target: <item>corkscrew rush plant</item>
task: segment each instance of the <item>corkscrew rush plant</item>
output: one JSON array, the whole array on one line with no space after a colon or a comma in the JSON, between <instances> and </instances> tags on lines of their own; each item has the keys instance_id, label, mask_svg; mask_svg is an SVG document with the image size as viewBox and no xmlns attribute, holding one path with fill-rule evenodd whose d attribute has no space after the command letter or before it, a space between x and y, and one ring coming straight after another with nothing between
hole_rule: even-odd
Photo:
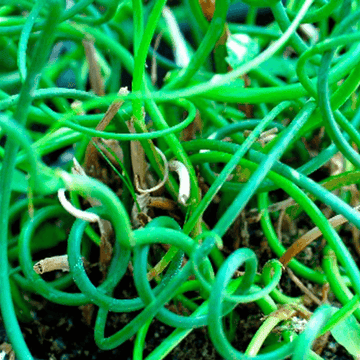
<instances>
[{"instance_id":1,"label":"corkscrew rush plant","mask_svg":"<svg viewBox=\"0 0 360 360\"><path fill-rule=\"evenodd\" d=\"M328 332L354 359L360 357L360 242L359 189L360 177L358 88L360 83L360 3L356 0L306 0L298 1L258 0L100 1L21 0L0 3L0 291L1 321L17 360L37 359L36 346L27 341L23 326L35 323L36 313L35 300L71 308L89 306L96 310L87 327L100 350L113 350L124 344L133 346L132 359L163 360L198 328L205 328L213 348L223 359L327 359ZM153 324L162 324L171 330L153 348L147 348ZM251 320L245 309L252 304L263 317L256 326L243 326ZM109 330L111 314L127 315L123 327ZM45 274L48 262L57 275ZM118 290L127 286L135 295ZM333 227L335 214L341 226ZM234 13L244 16L235 20Z\"/></svg>"}]
</instances>

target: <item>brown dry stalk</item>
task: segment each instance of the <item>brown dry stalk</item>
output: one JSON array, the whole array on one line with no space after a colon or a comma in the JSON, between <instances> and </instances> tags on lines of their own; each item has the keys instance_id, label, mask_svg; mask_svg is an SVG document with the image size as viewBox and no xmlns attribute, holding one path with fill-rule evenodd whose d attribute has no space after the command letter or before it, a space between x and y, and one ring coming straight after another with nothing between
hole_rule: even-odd
<instances>
[{"instance_id":1,"label":"brown dry stalk","mask_svg":"<svg viewBox=\"0 0 360 360\"><path fill-rule=\"evenodd\" d=\"M285 214L286 214L286 211L284 210L283 209L280 213L280 215L278 221L277 229L276 230L279 241L282 242L282 226Z\"/></svg>"},{"instance_id":2,"label":"brown dry stalk","mask_svg":"<svg viewBox=\"0 0 360 360\"><path fill-rule=\"evenodd\" d=\"M96 130L101 131L105 130L106 128L117 113L125 101L121 99L118 100L114 100L107 110L103 118L96 127ZM118 94L119 95L128 95L129 93L128 89L127 87L123 87L119 89Z\"/></svg>"},{"instance_id":3,"label":"brown dry stalk","mask_svg":"<svg viewBox=\"0 0 360 360\"><path fill-rule=\"evenodd\" d=\"M208 21L209 21L212 19L215 9L215 0L199 0L200 5L204 14Z\"/></svg>"},{"instance_id":4,"label":"brown dry stalk","mask_svg":"<svg viewBox=\"0 0 360 360\"><path fill-rule=\"evenodd\" d=\"M137 196L138 203L140 208L140 213L135 203L132 209L131 220L134 227L137 228L142 227L152 220L150 216L147 215L149 208L156 208L168 211L176 210L177 206L175 201L162 197L151 197L148 192L144 194L141 194Z\"/></svg>"},{"instance_id":5,"label":"brown dry stalk","mask_svg":"<svg viewBox=\"0 0 360 360\"><path fill-rule=\"evenodd\" d=\"M134 177L138 182L142 189L146 189L147 185L146 184L146 178L147 164L145 158L145 152L139 140L135 140L131 142L130 146L131 148L131 160ZM134 118L132 117L128 124L128 128L130 133L135 133Z\"/></svg>"},{"instance_id":6,"label":"brown dry stalk","mask_svg":"<svg viewBox=\"0 0 360 360\"><path fill-rule=\"evenodd\" d=\"M101 236L100 241L101 239L100 246L100 257L99 261L103 271L106 266L110 262L112 254L112 246L110 240L113 235L113 231L112 226L110 221L99 218L98 223ZM73 159L74 165L72 171L73 173L84 176L87 176L85 172L78 162L77 162L75 158ZM102 204L96 199L89 197L87 199L92 207L96 207Z\"/></svg>"},{"instance_id":7,"label":"brown dry stalk","mask_svg":"<svg viewBox=\"0 0 360 360\"><path fill-rule=\"evenodd\" d=\"M118 160L123 161L123 152L121 147L118 141L117 140L109 139L100 139L100 140L97 144L102 152L104 152L104 153L115 167L119 168Z\"/></svg>"},{"instance_id":8,"label":"brown dry stalk","mask_svg":"<svg viewBox=\"0 0 360 360\"><path fill-rule=\"evenodd\" d=\"M70 271L68 260L68 255L60 255L62 256L57 256L49 257L45 258L34 264L33 268L34 270L37 274L41 274L57 270L62 270L63 272L68 271Z\"/></svg>"},{"instance_id":9,"label":"brown dry stalk","mask_svg":"<svg viewBox=\"0 0 360 360\"><path fill-rule=\"evenodd\" d=\"M9 356L9 360L15 360L15 353L13 349L12 348L11 344L4 342L0 345L0 351L3 352Z\"/></svg>"},{"instance_id":10,"label":"brown dry stalk","mask_svg":"<svg viewBox=\"0 0 360 360\"><path fill-rule=\"evenodd\" d=\"M97 58L96 57L96 53L94 45L94 41L91 39L84 39L82 42L85 50L85 54L89 67L89 78L91 87L98 96L102 96L105 95L104 86L104 82L101 73Z\"/></svg>"},{"instance_id":11,"label":"brown dry stalk","mask_svg":"<svg viewBox=\"0 0 360 360\"><path fill-rule=\"evenodd\" d=\"M103 118L99 123L96 128L96 130L101 131L105 130L106 128L117 113L125 101L121 99L117 100L114 100L107 110ZM119 89L118 94L119 95L128 95L129 93L127 87L123 87Z\"/></svg>"},{"instance_id":12,"label":"brown dry stalk","mask_svg":"<svg viewBox=\"0 0 360 360\"><path fill-rule=\"evenodd\" d=\"M201 135L202 129L202 121L200 112L197 109L195 118L193 122L192 122L182 131L181 136L181 140L184 141L189 141L195 139L196 135L196 133L200 133Z\"/></svg>"},{"instance_id":13,"label":"brown dry stalk","mask_svg":"<svg viewBox=\"0 0 360 360\"><path fill-rule=\"evenodd\" d=\"M264 320L270 317L274 317L278 319L285 320L291 319L293 317L297 314L297 310L292 307L289 305L284 305L282 306L281 306L276 310L270 314L260 319L263 320Z\"/></svg>"},{"instance_id":14,"label":"brown dry stalk","mask_svg":"<svg viewBox=\"0 0 360 360\"><path fill-rule=\"evenodd\" d=\"M175 210L177 207L177 205L175 201L162 197L150 197L149 200L148 206L151 207L159 208L159 209L171 211L171 210Z\"/></svg>"},{"instance_id":15,"label":"brown dry stalk","mask_svg":"<svg viewBox=\"0 0 360 360\"><path fill-rule=\"evenodd\" d=\"M170 167L165 156L162 151L158 148L154 146L153 146L157 153L159 154L163 161L164 165L164 176L162 180L152 187L150 188L145 189L141 188L140 184L139 183L139 177L135 175L135 188L138 193L143 194L149 194L158 190L162 188L168 180ZM148 176L149 182L152 180L151 176ZM146 173L145 175L151 175L147 173Z\"/></svg>"},{"instance_id":16,"label":"brown dry stalk","mask_svg":"<svg viewBox=\"0 0 360 360\"><path fill-rule=\"evenodd\" d=\"M296 304L283 304L285 305L280 305L279 308L270 314L260 319L264 320L270 317L274 317L280 320L286 320L295 319L293 318L299 317L303 319L308 320L312 317L312 312L308 310L303 306Z\"/></svg>"},{"instance_id":17,"label":"brown dry stalk","mask_svg":"<svg viewBox=\"0 0 360 360\"><path fill-rule=\"evenodd\" d=\"M330 331L329 331L324 334L316 339L313 344L313 350L316 354L321 355L321 354L328 344L330 335L331 335Z\"/></svg>"},{"instance_id":18,"label":"brown dry stalk","mask_svg":"<svg viewBox=\"0 0 360 360\"><path fill-rule=\"evenodd\" d=\"M322 301L315 296L301 281L288 267L287 269L286 269L291 279L312 301L318 305L322 305Z\"/></svg>"},{"instance_id":19,"label":"brown dry stalk","mask_svg":"<svg viewBox=\"0 0 360 360\"><path fill-rule=\"evenodd\" d=\"M89 326L91 325L91 323L93 316L95 308L94 304L87 304L79 307L82 313L82 321Z\"/></svg>"},{"instance_id":20,"label":"brown dry stalk","mask_svg":"<svg viewBox=\"0 0 360 360\"><path fill-rule=\"evenodd\" d=\"M322 235L322 233L318 227L315 227L302 236L292 244L284 254L280 257L279 261L285 266L289 263L292 258L293 258L302 251L316 239ZM331 226L335 228L348 222L348 220L342 215L337 215L328 220ZM360 207L359 205L354 209L359 209Z\"/></svg>"},{"instance_id":21,"label":"brown dry stalk","mask_svg":"<svg viewBox=\"0 0 360 360\"><path fill-rule=\"evenodd\" d=\"M85 162L84 160L85 167L88 173L94 173L92 172L98 173L99 166L98 162L98 158L99 154L95 147L90 141L85 152ZM124 102L124 100L115 100L109 107L106 112L102 119L96 127L96 131L104 131L114 117L117 113ZM129 92L127 88L128 87L124 87L119 89L118 95L127 95ZM99 140L95 137L91 139L95 142ZM93 169L97 169L94 171Z\"/></svg>"},{"instance_id":22,"label":"brown dry stalk","mask_svg":"<svg viewBox=\"0 0 360 360\"><path fill-rule=\"evenodd\" d=\"M147 214L150 195L148 193L144 194L137 195L137 201L140 209L139 210L135 203L133 205L131 216L131 221L134 227L137 228L142 227L152 219L150 217L148 220L148 216Z\"/></svg>"},{"instance_id":23,"label":"brown dry stalk","mask_svg":"<svg viewBox=\"0 0 360 360\"><path fill-rule=\"evenodd\" d=\"M151 64L151 81L153 85L157 82L157 68L156 53L155 53L158 49L163 33L163 31L161 31L157 36L155 40L154 47L154 53L152 57Z\"/></svg>"},{"instance_id":24,"label":"brown dry stalk","mask_svg":"<svg viewBox=\"0 0 360 360\"><path fill-rule=\"evenodd\" d=\"M330 291L330 285L329 283L325 283L322 287L322 303L326 303L328 299L329 289Z\"/></svg>"},{"instance_id":25,"label":"brown dry stalk","mask_svg":"<svg viewBox=\"0 0 360 360\"><path fill-rule=\"evenodd\" d=\"M271 205L266 210L270 213L284 210L291 206L296 205L296 201L291 198L275 203ZM261 217L261 213L257 209L253 208L255 209L250 209L248 213L248 219L246 219L250 222L255 222L260 221Z\"/></svg>"},{"instance_id":26,"label":"brown dry stalk","mask_svg":"<svg viewBox=\"0 0 360 360\"><path fill-rule=\"evenodd\" d=\"M261 133L257 141L257 142L261 144L262 147L265 147L266 144L273 140L278 132L278 128L275 127L275 128L270 129ZM244 136L246 137L251 136L249 135L253 132L250 130L245 130L244 132Z\"/></svg>"}]
</instances>

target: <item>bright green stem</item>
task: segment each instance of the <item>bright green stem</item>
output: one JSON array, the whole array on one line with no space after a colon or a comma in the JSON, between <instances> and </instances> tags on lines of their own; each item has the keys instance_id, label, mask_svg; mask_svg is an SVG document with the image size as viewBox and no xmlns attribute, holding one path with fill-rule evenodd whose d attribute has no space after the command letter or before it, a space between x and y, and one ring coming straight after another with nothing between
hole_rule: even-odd
<instances>
[{"instance_id":1,"label":"bright green stem","mask_svg":"<svg viewBox=\"0 0 360 360\"><path fill-rule=\"evenodd\" d=\"M9 207L11 192L8 185L11 184L15 166L16 157L19 147L17 140L10 138L6 142L4 159L2 165L0 180L0 220L1 224L0 243L0 261L1 265L0 276L1 287L0 298L1 310L4 323L6 329L14 350L18 357L22 360L32 360L33 358L25 342L19 325L17 321L13 304L8 274L7 245ZM39 82L41 73L49 54L54 38L54 31L62 12L62 1L53 0L49 2L50 10L34 52L33 60L24 83L20 91L20 97L14 115L14 119L21 125L25 124L31 103L33 99L33 94Z\"/></svg>"}]
</instances>

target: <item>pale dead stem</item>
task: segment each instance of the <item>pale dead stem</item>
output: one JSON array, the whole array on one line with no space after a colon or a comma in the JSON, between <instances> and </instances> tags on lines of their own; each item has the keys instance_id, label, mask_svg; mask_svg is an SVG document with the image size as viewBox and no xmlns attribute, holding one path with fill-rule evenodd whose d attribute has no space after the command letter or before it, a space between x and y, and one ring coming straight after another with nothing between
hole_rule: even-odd
<instances>
[{"instance_id":1,"label":"pale dead stem","mask_svg":"<svg viewBox=\"0 0 360 360\"><path fill-rule=\"evenodd\" d=\"M164 178L155 186L149 189L143 189L139 180L140 177L138 176L135 177L135 187L137 191L141 194L148 194L157 190L158 190L163 187L168 179L169 173L169 165L165 156L159 148L155 147L155 149L158 153L162 159L164 164Z\"/></svg>"},{"instance_id":2,"label":"pale dead stem","mask_svg":"<svg viewBox=\"0 0 360 360\"><path fill-rule=\"evenodd\" d=\"M85 152L85 159L84 164L88 174L92 176L97 174L100 172L98 160L99 154L93 143L89 142ZM98 131L104 131L124 103L124 100L115 100L109 107L106 112L104 116L95 129ZM119 158L121 160L123 156L120 148L117 142L117 146L113 149L115 153ZM126 95L129 93L128 88L124 87L119 89L118 95ZM104 146L102 149L107 156L112 160L112 154ZM99 138L92 138L93 142L97 144L101 147L101 143L99 142ZM105 144L110 144L107 143L103 140Z\"/></svg>"},{"instance_id":3,"label":"pale dead stem","mask_svg":"<svg viewBox=\"0 0 360 360\"><path fill-rule=\"evenodd\" d=\"M286 210L288 208L292 206L296 206L297 204L295 200L291 198L284 200L270 205L265 209L259 212L260 211L256 208L250 209L247 214L248 215L247 220L251 223L260 221L262 214L266 211L270 213Z\"/></svg>"},{"instance_id":4,"label":"pale dead stem","mask_svg":"<svg viewBox=\"0 0 360 360\"><path fill-rule=\"evenodd\" d=\"M299 29L307 38L311 40L312 44L316 44L318 42L319 38L319 29L318 29L312 24L308 24L301 24L299 25Z\"/></svg>"},{"instance_id":5,"label":"pale dead stem","mask_svg":"<svg viewBox=\"0 0 360 360\"><path fill-rule=\"evenodd\" d=\"M148 215L149 208L155 208L171 212L177 208L177 203L174 201L164 197L152 196L149 194L140 194L137 198L140 209L140 213L136 205L133 206L131 217L133 226L137 228L144 226L153 219Z\"/></svg>"},{"instance_id":6,"label":"pale dead stem","mask_svg":"<svg viewBox=\"0 0 360 360\"><path fill-rule=\"evenodd\" d=\"M152 57L151 64L151 82L154 86L156 84L157 80L157 68L156 51L157 51L160 44L163 33L163 31L161 31L157 36L155 40L154 47L154 53Z\"/></svg>"},{"instance_id":7,"label":"pale dead stem","mask_svg":"<svg viewBox=\"0 0 360 360\"><path fill-rule=\"evenodd\" d=\"M138 204L140 208L139 210L135 203L132 210L132 222L135 227L145 226L151 219L148 215L148 206L159 208L165 210L169 209L174 209L176 205L174 202L168 199L160 197L152 197L149 195L163 187L168 179L169 174L169 170L177 172L179 179L179 189L178 202L185 206L190 196L190 176L188 171L184 164L178 161L173 160L168 163L166 157L158 147L154 147L162 159L164 164L164 178L158 184L151 188L145 189L140 186L139 176L135 176L135 188L138 193L141 193L137 197Z\"/></svg>"},{"instance_id":8,"label":"pale dead stem","mask_svg":"<svg viewBox=\"0 0 360 360\"><path fill-rule=\"evenodd\" d=\"M269 206L266 210L270 213L284 210L291 206L296 205L296 201L291 198L284 200L273 204ZM251 223L260 221L262 214L265 210L262 210L260 213L259 210L254 208L249 210L247 220Z\"/></svg>"},{"instance_id":9,"label":"pale dead stem","mask_svg":"<svg viewBox=\"0 0 360 360\"><path fill-rule=\"evenodd\" d=\"M248 222L246 218L246 214L244 209L235 221L233 227L234 238L235 238L234 242L233 247L236 251L240 246L241 245L247 247L251 246L250 245L250 235L248 229Z\"/></svg>"},{"instance_id":10,"label":"pale dead stem","mask_svg":"<svg viewBox=\"0 0 360 360\"><path fill-rule=\"evenodd\" d=\"M101 237L100 248L100 267L103 272L107 264L110 262L112 254L112 246L110 240L113 234L112 224L109 221L101 219L97 214L87 213L74 207L66 198L65 193L65 189L60 189L58 193L59 199L64 208L75 217L80 218L86 221L98 223ZM104 131L124 102L123 100L115 100L109 107L104 116L95 129L99 131ZM48 271L57 270L56 266L60 266L60 270L66 268L65 261L66 254L64 257L60 257L63 262L59 262L59 257L49 258L44 259L34 265L34 269L36 272L41 271L45 264L45 269L53 269ZM98 167L98 153L94 145L90 142L87 147L85 154L85 166L90 173L98 172L93 168ZM87 176L84 170L80 165L75 158L73 159L74 165L71 172L83 176ZM99 201L89 197L88 200L91 206L93 207L101 205ZM127 88L121 88L118 93L120 95L124 95L128 94ZM119 153L119 147L114 147L115 152L119 158L122 158L122 153ZM93 138L94 143L98 143L98 138ZM104 152L112 156L105 147Z\"/></svg>"},{"instance_id":11,"label":"pale dead stem","mask_svg":"<svg viewBox=\"0 0 360 360\"><path fill-rule=\"evenodd\" d=\"M171 211L176 209L177 207L177 205L175 201L162 197L150 197L148 205L148 207L152 207L157 208L164 210Z\"/></svg>"},{"instance_id":12,"label":"pale dead stem","mask_svg":"<svg viewBox=\"0 0 360 360\"><path fill-rule=\"evenodd\" d=\"M139 210L136 203L133 205L132 214L132 221L133 225L137 228L145 225L152 220L148 215L148 206L151 202L151 198L150 193L160 189L164 186L168 178L169 172L169 166L166 158L162 151L155 146L155 149L163 160L165 169L164 174L164 178L158 184L153 187L149 189L145 189L140 186L140 178L139 174L135 174L135 190L141 194L137 196L137 201L139 206ZM140 166L140 162L136 162L137 163L132 165ZM145 171L144 173L144 183L145 181ZM139 143L140 147L142 145ZM135 152L134 155L135 158Z\"/></svg>"},{"instance_id":13,"label":"pale dead stem","mask_svg":"<svg viewBox=\"0 0 360 360\"><path fill-rule=\"evenodd\" d=\"M133 172L135 187L137 186L136 190L141 189L147 192L148 184L148 180L153 178L149 175L148 169L148 165L145 158L145 152L141 141L135 140L130 142L131 154L131 160ZM135 134L137 126L142 133L149 133L145 123L132 116L130 120L126 124L130 133ZM167 179L168 176L161 163L157 154L159 152L154 145L151 139L147 139L149 140L145 140L150 148L151 154L157 164L159 170L164 174L163 177ZM143 118L145 118L144 108L143 110ZM159 186L162 187L163 185Z\"/></svg>"},{"instance_id":14,"label":"pale dead stem","mask_svg":"<svg viewBox=\"0 0 360 360\"><path fill-rule=\"evenodd\" d=\"M270 129L261 133L259 137L256 141L257 142L263 147L268 143L273 140L278 132L278 128L275 127L275 128ZM253 132L250 130L245 130L244 132L244 136L247 137Z\"/></svg>"},{"instance_id":15,"label":"pale dead stem","mask_svg":"<svg viewBox=\"0 0 360 360\"><path fill-rule=\"evenodd\" d=\"M307 288L295 274L288 268L286 268L287 271L290 278L306 295L315 303L320 306L321 304L322 306L322 301L311 291Z\"/></svg>"},{"instance_id":16,"label":"pale dead stem","mask_svg":"<svg viewBox=\"0 0 360 360\"><path fill-rule=\"evenodd\" d=\"M98 222L101 236L100 251L100 267L103 272L105 269L106 265L111 261L112 251L111 239L113 235L113 230L110 222L99 218ZM85 152L85 167L89 175L96 177L100 172L99 157L99 153L93 143L89 142ZM111 149L121 161L123 158L122 150L117 141L100 139L106 146L102 145L99 138L93 137L92 141L97 144L109 159L116 165L117 161L113 157L112 153L107 148L108 145ZM125 100L115 100L108 108L102 119L96 127L96 131L104 131L118 112L123 104ZM87 176L85 172L74 158L74 163L73 172L83 176ZM127 95L129 92L126 86L119 89L118 95ZM100 205L99 201L91 198L87 198L92 207Z\"/></svg>"},{"instance_id":17,"label":"pale dead stem","mask_svg":"<svg viewBox=\"0 0 360 360\"><path fill-rule=\"evenodd\" d=\"M298 316L304 319L309 320L311 317L313 313L301 305L295 304L285 304L281 306L276 310L268 315L263 317L262 320L266 319L269 317L275 317L282 320L286 320L291 318L295 316Z\"/></svg>"},{"instance_id":18,"label":"pale dead stem","mask_svg":"<svg viewBox=\"0 0 360 360\"><path fill-rule=\"evenodd\" d=\"M60 255L62 256L57 256L49 257L45 258L34 264L33 268L34 270L37 274L41 274L49 272L59 270L63 270L61 271L66 272L70 271L68 259L68 255Z\"/></svg>"},{"instance_id":19,"label":"pale dead stem","mask_svg":"<svg viewBox=\"0 0 360 360\"><path fill-rule=\"evenodd\" d=\"M137 202L140 208L138 208L137 204L134 204L131 214L132 225L136 228L146 225L151 219L148 214L148 207L151 202L155 208L158 201L154 204L151 200L150 193L154 192L162 188L168 180L169 172L168 162L164 154L156 147L154 145L151 140L147 140L152 152L154 153L158 153L163 162L163 167L156 157L155 158L160 170L163 171L163 179L157 184L150 188L148 188L148 183L151 183L152 178L148 170L148 165L145 159L145 151L140 141L135 140L130 143L131 149L131 160L134 178L135 189L139 195L137 195ZM135 128L135 122L136 120L133 116L127 124L130 133L136 133ZM138 121L137 124L144 133L148 131L145 125ZM168 202L167 198L163 198L162 204Z\"/></svg>"},{"instance_id":20,"label":"pale dead stem","mask_svg":"<svg viewBox=\"0 0 360 360\"><path fill-rule=\"evenodd\" d=\"M191 122L186 128L182 130L180 139L182 140L180 141L190 141L195 139L197 133L201 135L203 126L201 116L199 110L196 110L196 115L194 121Z\"/></svg>"},{"instance_id":21,"label":"pale dead stem","mask_svg":"<svg viewBox=\"0 0 360 360\"><path fill-rule=\"evenodd\" d=\"M273 329L274 332L281 332L285 330L293 331L297 333L301 333L305 329L306 325L312 314L313 313L308 310L303 306L296 304L286 304L279 306L279 308L270 314L260 319L263 321L273 318L278 324L282 321L288 321L284 325L278 326Z\"/></svg>"},{"instance_id":22,"label":"pale dead stem","mask_svg":"<svg viewBox=\"0 0 360 360\"><path fill-rule=\"evenodd\" d=\"M65 189L59 189L58 194L59 200L66 211L67 211L75 217L79 218L92 223L97 222L99 227L101 237L100 246L100 259L99 259L101 271L105 271L105 267L110 262L112 254L112 246L110 242L110 238L112 237L113 233L112 225L109 221L101 219L97 214L89 213L78 209L73 206L66 198L65 193ZM77 162L74 158L75 169L77 169L72 171L80 175L86 176L81 166ZM92 207L100 205L99 201L92 198L87 198Z\"/></svg>"},{"instance_id":23,"label":"pale dead stem","mask_svg":"<svg viewBox=\"0 0 360 360\"><path fill-rule=\"evenodd\" d=\"M187 68L191 60L191 57L188 50L188 46L185 39L183 34L180 29L179 24L172 10L168 6L164 6L162 12L162 16L166 24L166 26L172 47L173 54L174 58L174 61L179 68Z\"/></svg>"},{"instance_id":24,"label":"pale dead stem","mask_svg":"<svg viewBox=\"0 0 360 360\"><path fill-rule=\"evenodd\" d=\"M302 333L305 329L307 324L313 313L306 308L302 305L294 304L287 304L279 306L279 308L270 314L262 318L261 320L265 320L269 318L275 318L279 320L279 322L289 320L288 322L282 325L275 327L273 331L279 333L283 332L284 330L288 330L293 331L297 333ZM329 339L330 332L328 332L323 335L317 338L312 347L313 351L320 355L323 350L327 344Z\"/></svg>"},{"instance_id":25,"label":"pale dead stem","mask_svg":"<svg viewBox=\"0 0 360 360\"><path fill-rule=\"evenodd\" d=\"M99 66L94 45L94 40L89 38L85 38L82 42L85 50L85 54L89 67L89 78L91 87L98 96L102 96L105 94L104 87L104 82L101 73L100 66Z\"/></svg>"},{"instance_id":26,"label":"pale dead stem","mask_svg":"<svg viewBox=\"0 0 360 360\"><path fill-rule=\"evenodd\" d=\"M137 204L134 204L132 210L131 216L132 224L135 228L143 227L144 226L151 221L151 219L148 215L148 210L149 212L148 206L150 195L148 194L139 194L141 195L137 195ZM139 209L137 206L138 203Z\"/></svg>"},{"instance_id":27,"label":"pale dead stem","mask_svg":"<svg viewBox=\"0 0 360 360\"><path fill-rule=\"evenodd\" d=\"M110 221L102 219L98 216L97 222L99 226L100 234L100 257L99 259L101 271L105 270L106 265L110 262L112 254L112 246L110 241L113 234L113 229ZM73 158L73 162L74 164L72 170L72 174L77 174L83 176L87 176L84 170L77 161L76 158ZM96 207L102 204L96 199L90 197L86 197L92 207Z\"/></svg>"},{"instance_id":28,"label":"pale dead stem","mask_svg":"<svg viewBox=\"0 0 360 360\"><path fill-rule=\"evenodd\" d=\"M100 251L100 266L104 271L104 266L110 261L112 253L112 247L109 240L113 233L111 222L102 219L96 214L83 211L74 207L66 197L65 194L66 189L59 189L58 193L58 197L61 204L67 212L75 217L91 223L98 223L101 236ZM48 257L36 263L33 268L36 273L41 274L56 270L69 271L68 256L66 255ZM73 173L83 176L88 176L74 157L74 166L72 169ZM97 206L101 203L97 200L92 198L88 198L89 203L93 206ZM68 174L63 172L62 176L66 176Z\"/></svg>"},{"instance_id":29,"label":"pale dead stem","mask_svg":"<svg viewBox=\"0 0 360 360\"><path fill-rule=\"evenodd\" d=\"M15 360L15 353L13 349L12 348L11 344L4 342L0 345L0 351L1 349L0 356L0 360L6 359L5 358L6 354L7 355L9 356L9 360Z\"/></svg>"},{"instance_id":30,"label":"pale dead stem","mask_svg":"<svg viewBox=\"0 0 360 360\"><path fill-rule=\"evenodd\" d=\"M284 218L285 214L286 216L286 211L284 208L282 211L281 209L280 215L278 220L277 231L276 229L277 235L277 236L280 242L282 242L282 226Z\"/></svg>"},{"instance_id":31,"label":"pale dead stem","mask_svg":"<svg viewBox=\"0 0 360 360\"><path fill-rule=\"evenodd\" d=\"M145 158L145 152L142 145L140 141L136 140L132 140L130 144L131 154L131 160L134 177L135 184L137 180L141 188L146 188L146 180L147 164ZM130 133L135 134L136 132L134 123L136 119L132 116L130 121L126 122Z\"/></svg>"},{"instance_id":32,"label":"pale dead stem","mask_svg":"<svg viewBox=\"0 0 360 360\"><path fill-rule=\"evenodd\" d=\"M185 206L187 202L190 197L190 177L189 172L188 170L184 164L178 161L174 160L173 160L169 163L169 167L171 171L175 171L178 175L179 179L179 189L178 202L183 205Z\"/></svg>"},{"instance_id":33,"label":"pale dead stem","mask_svg":"<svg viewBox=\"0 0 360 360\"><path fill-rule=\"evenodd\" d=\"M119 166L118 161L123 161L123 151L118 141L117 140L109 139L105 139L101 138L96 144L99 148L116 168L120 167Z\"/></svg>"},{"instance_id":34,"label":"pale dead stem","mask_svg":"<svg viewBox=\"0 0 360 360\"><path fill-rule=\"evenodd\" d=\"M330 288L330 284L329 283L325 283L322 288L322 303L326 303L328 300L328 296Z\"/></svg>"},{"instance_id":35,"label":"pale dead stem","mask_svg":"<svg viewBox=\"0 0 360 360\"><path fill-rule=\"evenodd\" d=\"M89 222L100 222L100 218L97 214L91 213L86 212L76 208L68 201L65 195L65 193L66 189L63 188L58 190L58 197L61 204L67 212L74 216L75 217L83 220Z\"/></svg>"},{"instance_id":36,"label":"pale dead stem","mask_svg":"<svg viewBox=\"0 0 360 360\"><path fill-rule=\"evenodd\" d=\"M208 21L209 21L212 19L215 9L215 0L199 0L200 5L204 14Z\"/></svg>"}]
</instances>

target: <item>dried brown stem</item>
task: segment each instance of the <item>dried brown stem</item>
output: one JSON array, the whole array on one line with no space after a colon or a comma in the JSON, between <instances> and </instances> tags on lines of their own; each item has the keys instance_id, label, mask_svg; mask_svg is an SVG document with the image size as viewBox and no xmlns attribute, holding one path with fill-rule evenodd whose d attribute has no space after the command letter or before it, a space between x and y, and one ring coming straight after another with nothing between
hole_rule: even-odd
<instances>
[{"instance_id":1,"label":"dried brown stem","mask_svg":"<svg viewBox=\"0 0 360 360\"><path fill-rule=\"evenodd\" d=\"M94 175L100 173L100 167L98 161L99 154L93 143L89 142L85 152L85 159L84 163L87 171L90 175ZM96 131L104 131L114 117L117 113L124 102L124 100L115 100L109 107L106 112L103 118L96 127ZM125 87L119 90L118 95L126 95L129 93L128 89ZM98 138L95 137L91 139L96 143L98 142Z\"/></svg>"},{"instance_id":2,"label":"dried brown stem","mask_svg":"<svg viewBox=\"0 0 360 360\"><path fill-rule=\"evenodd\" d=\"M289 276L298 287L314 302L318 305L322 305L322 301L315 296L301 281L288 267L287 269L287 273L288 271Z\"/></svg>"},{"instance_id":3,"label":"dried brown stem","mask_svg":"<svg viewBox=\"0 0 360 360\"><path fill-rule=\"evenodd\" d=\"M104 82L101 73L100 66L99 66L94 45L94 41L89 39L83 39L83 45L85 50L85 54L89 67L89 75L90 83L91 87L97 95L102 96L105 94L104 87Z\"/></svg>"},{"instance_id":4,"label":"dried brown stem","mask_svg":"<svg viewBox=\"0 0 360 360\"><path fill-rule=\"evenodd\" d=\"M275 203L271 205L266 210L270 213L284 210L291 206L296 205L296 202L291 198L290 198L283 201ZM261 213L256 209L250 209L248 213L248 220L249 222L253 222L260 221L261 217Z\"/></svg>"},{"instance_id":5,"label":"dried brown stem","mask_svg":"<svg viewBox=\"0 0 360 360\"><path fill-rule=\"evenodd\" d=\"M153 85L157 82L157 65L156 56L155 52L156 52L160 44L161 39L163 34L163 31L161 31L157 36L155 40L154 47L154 53L152 57L151 66L151 81Z\"/></svg>"},{"instance_id":6,"label":"dried brown stem","mask_svg":"<svg viewBox=\"0 0 360 360\"><path fill-rule=\"evenodd\" d=\"M70 271L68 260L68 255L60 255L62 256L57 256L49 257L45 258L34 264L33 268L34 270L37 274L41 274L49 272L58 270L62 270L63 272L68 271Z\"/></svg>"},{"instance_id":7,"label":"dried brown stem","mask_svg":"<svg viewBox=\"0 0 360 360\"><path fill-rule=\"evenodd\" d=\"M159 208L159 209L171 211L176 209L177 207L177 205L175 201L162 197L150 197L148 206L151 207Z\"/></svg>"},{"instance_id":8,"label":"dried brown stem","mask_svg":"<svg viewBox=\"0 0 360 360\"><path fill-rule=\"evenodd\" d=\"M131 141L131 158L132 166L134 177L138 181L141 188L145 190L147 186L146 182L146 178L147 164L145 158L145 152L139 140L134 140L136 141ZM132 117L128 124L128 128L130 133L136 133L134 123L134 118Z\"/></svg>"},{"instance_id":9,"label":"dried brown stem","mask_svg":"<svg viewBox=\"0 0 360 360\"><path fill-rule=\"evenodd\" d=\"M302 236L292 244L290 248L283 254L279 260L285 267L290 261L293 258L302 251L316 239L322 235L322 233L318 227L315 227ZM348 220L342 215L337 215L328 220L331 226L335 228L348 222ZM359 206L354 209L358 209L360 206Z\"/></svg>"}]
</instances>

